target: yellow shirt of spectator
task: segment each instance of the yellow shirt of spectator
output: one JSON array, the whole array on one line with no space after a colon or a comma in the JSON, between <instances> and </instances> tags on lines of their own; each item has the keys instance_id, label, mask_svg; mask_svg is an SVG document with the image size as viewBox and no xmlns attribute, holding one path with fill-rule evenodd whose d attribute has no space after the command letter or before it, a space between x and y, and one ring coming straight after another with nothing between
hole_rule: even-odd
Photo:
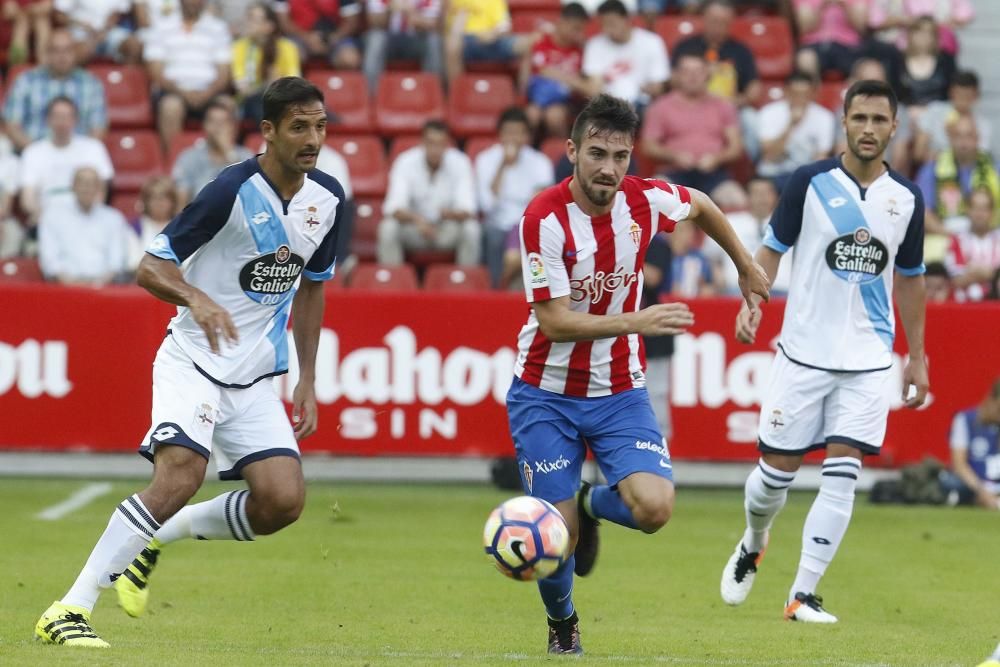
<instances>
[{"instance_id":1,"label":"yellow shirt of spectator","mask_svg":"<svg viewBox=\"0 0 1000 667\"><path fill-rule=\"evenodd\" d=\"M510 17L506 0L452 0L449 4L449 28L464 17L464 34L481 35L492 33L509 28L510 22Z\"/></svg>"},{"instance_id":2,"label":"yellow shirt of spectator","mask_svg":"<svg viewBox=\"0 0 1000 667\"><path fill-rule=\"evenodd\" d=\"M232 75L238 89L245 93L253 92L265 86L269 81L286 76L301 76L301 68L298 48L290 39L282 37L278 39L276 47L276 57L270 72L265 73L265 78L261 78L260 67L263 56L261 49L249 38L242 38L234 42L232 48Z\"/></svg>"}]
</instances>

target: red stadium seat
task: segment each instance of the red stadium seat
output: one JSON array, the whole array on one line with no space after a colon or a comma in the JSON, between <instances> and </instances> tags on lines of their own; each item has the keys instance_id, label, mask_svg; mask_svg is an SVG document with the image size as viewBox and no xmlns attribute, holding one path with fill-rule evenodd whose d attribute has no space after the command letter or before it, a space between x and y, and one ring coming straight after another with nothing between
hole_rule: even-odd
<instances>
[{"instance_id":1,"label":"red stadium seat","mask_svg":"<svg viewBox=\"0 0 1000 667\"><path fill-rule=\"evenodd\" d=\"M511 14L521 10L553 10L558 11L560 8L560 0L508 0L507 4Z\"/></svg>"},{"instance_id":2,"label":"red stadium seat","mask_svg":"<svg viewBox=\"0 0 1000 667\"><path fill-rule=\"evenodd\" d=\"M470 138L466 143L464 151L474 164L477 156L483 151L498 143L496 136L478 136Z\"/></svg>"},{"instance_id":3,"label":"red stadium seat","mask_svg":"<svg viewBox=\"0 0 1000 667\"><path fill-rule=\"evenodd\" d=\"M775 16L763 16L752 18L737 18L732 25L732 38L743 42L753 53L759 76L764 79L774 79L786 77L792 73L795 45L790 26L786 18Z\"/></svg>"},{"instance_id":4,"label":"red stadium seat","mask_svg":"<svg viewBox=\"0 0 1000 667\"><path fill-rule=\"evenodd\" d=\"M490 289L490 279L487 269L482 266L471 266L465 267L449 264L438 264L428 267L424 279L424 289L436 291L481 291Z\"/></svg>"},{"instance_id":5,"label":"red stadium seat","mask_svg":"<svg viewBox=\"0 0 1000 667\"><path fill-rule=\"evenodd\" d=\"M771 81L765 80L762 83L764 90L758 105L763 106L770 103L783 99L784 93L784 86L785 84L783 80L775 80Z\"/></svg>"},{"instance_id":6,"label":"red stadium seat","mask_svg":"<svg viewBox=\"0 0 1000 667\"><path fill-rule=\"evenodd\" d=\"M841 81L822 81L817 96L816 102L830 110L839 117L841 111L848 86L847 82Z\"/></svg>"},{"instance_id":7,"label":"red stadium seat","mask_svg":"<svg viewBox=\"0 0 1000 667\"><path fill-rule=\"evenodd\" d=\"M0 260L0 282L40 282L44 280L37 259L31 258L11 258L13 259Z\"/></svg>"},{"instance_id":8,"label":"red stadium seat","mask_svg":"<svg viewBox=\"0 0 1000 667\"><path fill-rule=\"evenodd\" d=\"M402 290L407 291L419 289L416 272L413 266L408 264L397 266L388 266L376 264L359 264L352 273L349 287L361 289L390 290Z\"/></svg>"},{"instance_id":9,"label":"red stadium seat","mask_svg":"<svg viewBox=\"0 0 1000 667\"><path fill-rule=\"evenodd\" d=\"M558 164L566 153L567 139L556 137L550 137L544 140L539 150L546 155L554 164Z\"/></svg>"},{"instance_id":10,"label":"red stadium seat","mask_svg":"<svg viewBox=\"0 0 1000 667\"><path fill-rule=\"evenodd\" d=\"M111 206L121 212L127 220L131 220L140 216L140 197L138 192L120 192L112 196L111 201Z\"/></svg>"},{"instance_id":11,"label":"red stadium seat","mask_svg":"<svg viewBox=\"0 0 1000 667\"><path fill-rule=\"evenodd\" d=\"M455 260L455 252L451 250L441 250L429 249L427 250L415 250L407 251L406 256L406 260L409 264L421 269L425 269L430 266L440 264L452 264Z\"/></svg>"},{"instance_id":12,"label":"red stadium seat","mask_svg":"<svg viewBox=\"0 0 1000 667\"><path fill-rule=\"evenodd\" d=\"M184 130L174 136L168 151L166 162L166 168L171 171L179 155L185 150L193 146L200 141L204 141L204 134L202 131Z\"/></svg>"},{"instance_id":13,"label":"red stadium seat","mask_svg":"<svg viewBox=\"0 0 1000 667\"><path fill-rule=\"evenodd\" d=\"M664 41L670 53L679 41L693 35L698 34L702 31L702 19L697 16L659 16L654 23L654 30Z\"/></svg>"},{"instance_id":14,"label":"red stadium seat","mask_svg":"<svg viewBox=\"0 0 1000 667\"><path fill-rule=\"evenodd\" d=\"M113 183L116 190L125 191L138 191L147 179L164 173L163 159L161 155L159 137L154 130L137 130L135 131L110 131L104 141L110 155L115 171Z\"/></svg>"},{"instance_id":15,"label":"red stadium seat","mask_svg":"<svg viewBox=\"0 0 1000 667\"><path fill-rule=\"evenodd\" d=\"M548 26L552 25L559 19L559 9L551 11L526 11L512 12L512 31L517 34L531 33L543 30Z\"/></svg>"},{"instance_id":16,"label":"red stadium seat","mask_svg":"<svg viewBox=\"0 0 1000 667\"><path fill-rule=\"evenodd\" d=\"M382 201L378 199L357 199L356 204L353 234L351 241L351 251L362 263L376 261L377 229L382 217Z\"/></svg>"},{"instance_id":17,"label":"red stadium seat","mask_svg":"<svg viewBox=\"0 0 1000 667\"><path fill-rule=\"evenodd\" d=\"M379 133L385 136L419 133L426 121L433 119L445 119L444 97L439 79L433 74L422 72L398 72L386 71L380 79L375 103L375 122Z\"/></svg>"},{"instance_id":18,"label":"red stadium seat","mask_svg":"<svg viewBox=\"0 0 1000 667\"><path fill-rule=\"evenodd\" d=\"M472 135L495 134L497 118L503 110L514 105L517 101L512 80L509 76L473 74L465 73L453 82L449 91L448 123L455 135L461 137L467 137Z\"/></svg>"},{"instance_id":19,"label":"red stadium seat","mask_svg":"<svg viewBox=\"0 0 1000 667\"><path fill-rule=\"evenodd\" d=\"M134 128L153 128L153 115L150 99L149 81L145 71L141 66L117 65L91 65L88 70L102 82L106 93L109 122L111 129Z\"/></svg>"},{"instance_id":20,"label":"red stadium seat","mask_svg":"<svg viewBox=\"0 0 1000 667\"><path fill-rule=\"evenodd\" d=\"M337 133L347 132L351 133L361 132L368 133L374 130L369 92L366 79L361 72L347 71L318 70L310 72L307 78L324 92L327 108L337 116L329 125L329 131Z\"/></svg>"},{"instance_id":21,"label":"red stadium seat","mask_svg":"<svg viewBox=\"0 0 1000 667\"><path fill-rule=\"evenodd\" d=\"M343 136L327 136L326 143L338 151L345 158L350 175L353 192L356 197L380 197L385 194L387 183L387 167L382 143L379 138L371 135Z\"/></svg>"}]
</instances>

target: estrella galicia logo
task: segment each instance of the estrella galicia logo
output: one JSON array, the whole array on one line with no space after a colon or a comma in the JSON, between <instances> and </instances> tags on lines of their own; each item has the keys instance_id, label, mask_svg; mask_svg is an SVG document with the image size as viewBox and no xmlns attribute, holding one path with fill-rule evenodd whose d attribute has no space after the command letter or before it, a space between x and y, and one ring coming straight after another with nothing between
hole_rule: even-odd
<instances>
[{"instance_id":1,"label":"estrella galicia logo","mask_svg":"<svg viewBox=\"0 0 1000 667\"><path fill-rule=\"evenodd\" d=\"M878 278L888 265L889 253L885 245L871 234L870 228L860 227L851 233L838 237L828 247L826 253L826 261L833 272L840 278L848 282L862 284L870 282Z\"/></svg>"},{"instance_id":2,"label":"estrella galicia logo","mask_svg":"<svg viewBox=\"0 0 1000 667\"><path fill-rule=\"evenodd\" d=\"M292 252L288 245L281 245L274 252L256 257L243 266L240 272L240 285L248 297L264 305L274 305L281 301L284 294L291 290L303 270L305 263L303 258Z\"/></svg>"}]
</instances>

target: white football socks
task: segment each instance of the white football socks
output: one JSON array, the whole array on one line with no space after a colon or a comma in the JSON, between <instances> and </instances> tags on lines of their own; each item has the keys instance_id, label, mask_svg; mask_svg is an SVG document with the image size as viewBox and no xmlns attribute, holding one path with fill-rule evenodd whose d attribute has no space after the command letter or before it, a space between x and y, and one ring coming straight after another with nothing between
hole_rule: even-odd
<instances>
[{"instance_id":1,"label":"white football socks","mask_svg":"<svg viewBox=\"0 0 1000 667\"><path fill-rule=\"evenodd\" d=\"M797 575L790 592L789 599L799 592L809 594L815 593L818 583L835 555L849 524L853 509L856 485L861 471L861 461L852 457L826 458L822 466L820 490L805 521L803 532L801 557Z\"/></svg>"},{"instance_id":2,"label":"white football socks","mask_svg":"<svg viewBox=\"0 0 1000 667\"><path fill-rule=\"evenodd\" d=\"M204 502L186 506L165 523L155 535L156 539L163 545L180 539L189 538L212 540L228 540L249 541L254 539L255 535L246 514L246 504L249 493L248 489L226 493Z\"/></svg>"},{"instance_id":3,"label":"white football socks","mask_svg":"<svg viewBox=\"0 0 1000 667\"><path fill-rule=\"evenodd\" d=\"M76 581L61 601L65 604L82 607L92 611L102 589L110 586L147 544L160 527L136 494L122 501L110 518L108 525L92 552Z\"/></svg>"},{"instance_id":4,"label":"white football socks","mask_svg":"<svg viewBox=\"0 0 1000 667\"><path fill-rule=\"evenodd\" d=\"M767 532L772 524L775 517L785 504L789 487L794 479L796 473L782 471L767 464L760 459L757 466L750 474L745 485L745 508L747 527L743 539L743 547L750 553L759 552L764 549Z\"/></svg>"}]
</instances>

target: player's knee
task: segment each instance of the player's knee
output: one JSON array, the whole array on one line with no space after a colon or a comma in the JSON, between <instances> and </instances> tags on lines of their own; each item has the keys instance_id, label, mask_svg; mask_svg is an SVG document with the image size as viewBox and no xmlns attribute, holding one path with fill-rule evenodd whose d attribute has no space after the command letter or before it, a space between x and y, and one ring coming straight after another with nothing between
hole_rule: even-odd
<instances>
[{"instance_id":1,"label":"player's knee","mask_svg":"<svg viewBox=\"0 0 1000 667\"><path fill-rule=\"evenodd\" d=\"M259 535L265 535L274 533L294 523L300 516L304 506L304 493L294 489L270 491L264 494L257 493L250 496L253 501L252 508L248 506L248 512L254 532Z\"/></svg>"},{"instance_id":2,"label":"player's knee","mask_svg":"<svg viewBox=\"0 0 1000 667\"><path fill-rule=\"evenodd\" d=\"M672 514L672 501L667 498L652 498L642 500L632 508L633 516L641 531L651 534L656 532L669 522Z\"/></svg>"}]
</instances>

